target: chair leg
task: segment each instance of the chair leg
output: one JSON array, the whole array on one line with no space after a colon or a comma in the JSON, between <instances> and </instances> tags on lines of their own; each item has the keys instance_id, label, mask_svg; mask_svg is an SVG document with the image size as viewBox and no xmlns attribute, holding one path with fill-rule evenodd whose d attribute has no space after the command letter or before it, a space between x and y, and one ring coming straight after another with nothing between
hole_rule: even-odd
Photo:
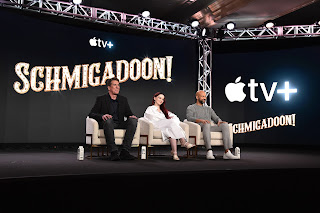
<instances>
[{"instance_id":1,"label":"chair leg","mask_svg":"<svg viewBox=\"0 0 320 213\"><path fill-rule=\"evenodd\" d=\"M90 149L90 160L92 160L92 150L93 148L91 144Z\"/></svg>"},{"instance_id":2,"label":"chair leg","mask_svg":"<svg viewBox=\"0 0 320 213\"><path fill-rule=\"evenodd\" d=\"M139 160L140 156L140 151L141 147L139 143L138 148L138 153L137 157Z\"/></svg>"}]
</instances>

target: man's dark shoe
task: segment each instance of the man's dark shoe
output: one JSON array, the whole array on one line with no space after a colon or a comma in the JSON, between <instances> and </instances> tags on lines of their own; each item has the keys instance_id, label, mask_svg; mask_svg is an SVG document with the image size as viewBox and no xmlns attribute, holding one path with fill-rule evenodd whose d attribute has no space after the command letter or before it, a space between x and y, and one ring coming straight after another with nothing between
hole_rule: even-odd
<instances>
[{"instance_id":1,"label":"man's dark shoe","mask_svg":"<svg viewBox=\"0 0 320 213\"><path fill-rule=\"evenodd\" d=\"M112 151L111 153L110 160L113 161L117 161L121 160L118 154L118 151Z\"/></svg>"},{"instance_id":2,"label":"man's dark shoe","mask_svg":"<svg viewBox=\"0 0 320 213\"><path fill-rule=\"evenodd\" d=\"M122 150L119 156L121 160L132 160L137 159L129 153L126 149L122 149Z\"/></svg>"}]
</instances>

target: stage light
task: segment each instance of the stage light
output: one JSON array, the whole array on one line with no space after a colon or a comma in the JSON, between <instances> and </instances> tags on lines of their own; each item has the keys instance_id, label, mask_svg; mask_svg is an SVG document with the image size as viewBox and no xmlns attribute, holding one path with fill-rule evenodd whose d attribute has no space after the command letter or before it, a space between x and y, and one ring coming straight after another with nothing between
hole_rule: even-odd
<instances>
[{"instance_id":1,"label":"stage light","mask_svg":"<svg viewBox=\"0 0 320 213\"><path fill-rule=\"evenodd\" d=\"M82 2L82 0L73 0L73 3L77 5L81 4Z\"/></svg>"},{"instance_id":2,"label":"stage light","mask_svg":"<svg viewBox=\"0 0 320 213\"><path fill-rule=\"evenodd\" d=\"M200 30L199 35L203 38L208 38L206 37L213 38L216 36L215 30L212 28L204 28Z\"/></svg>"},{"instance_id":3,"label":"stage light","mask_svg":"<svg viewBox=\"0 0 320 213\"><path fill-rule=\"evenodd\" d=\"M265 27L269 29L274 27L275 24L271 21L267 21L265 24Z\"/></svg>"},{"instance_id":4,"label":"stage light","mask_svg":"<svg viewBox=\"0 0 320 213\"><path fill-rule=\"evenodd\" d=\"M194 20L191 22L191 26L194 27L194 28L199 26L199 21L198 20Z\"/></svg>"},{"instance_id":5,"label":"stage light","mask_svg":"<svg viewBox=\"0 0 320 213\"><path fill-rule=\"evenodd\" d=\"M226 24L226 28L229 30L233 30L235 28L236 24L233 22L229 22Z\"/></svg>"},{"instance_id":6,"label":"stage light","mask_svg":"<svg viewBox=\"0 0 320 213\"><path fill-rule=\"evenodd\" d=\"M150 17L150 11L146 10L141 13L142 17L146 18Z\"/></svg>"},{"instance_id":7,"label":"stage light","mask_svg":"<svg viewBox=\"0 0 320 213\"><path fill-rule=\"evenodd\" d=\"M207 36L207 29L205 28L203 28L201 34L202 38L203 37Z\"/></svg>"}]
</instances>

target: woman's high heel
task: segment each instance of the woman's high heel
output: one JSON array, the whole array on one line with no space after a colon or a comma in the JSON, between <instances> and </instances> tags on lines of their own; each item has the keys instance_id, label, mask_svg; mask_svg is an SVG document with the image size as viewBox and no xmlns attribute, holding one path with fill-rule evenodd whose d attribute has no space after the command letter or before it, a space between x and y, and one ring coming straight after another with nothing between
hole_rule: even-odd
<instances>
[{"instance_id":1,"label":"woman's high heel","mask_svg":"<svg viewBox=\"0 0 320 213\"><path fill-rule=\"evenodd\" d=\"M184 147L188 149L189 149L195 146L195 145L188 142L187 142L182 145L182 144L180 145Z\"/></svg>"},{"instance_id":2,"label":"woman's high heel","mask_svg":"<svg viewBox=\"0 0 320 213\"><path fill-rule=\"evenodd\" d=\"M179 161L180 159L177 154L177 152L175 152L171 151L171 155L173 156L173 160Z\"/></svg>"}]
</instances>

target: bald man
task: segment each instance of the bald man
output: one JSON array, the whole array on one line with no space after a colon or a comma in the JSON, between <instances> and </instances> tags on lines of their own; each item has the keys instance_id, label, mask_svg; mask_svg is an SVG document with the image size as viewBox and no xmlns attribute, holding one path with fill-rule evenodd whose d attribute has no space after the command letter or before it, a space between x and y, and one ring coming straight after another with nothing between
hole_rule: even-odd
<instances>
[{"instance_id":1,"label":"bald man","mask_svg":"<svg viewBox=\"0 0 320 213\"><path fill-rule=\"evenodd\" d=\"M207 151L206 158L210 160L216 159L213 155L211 144L211 132L222 132L225 152L224 151L223 159L238 159L240 158L233 155L230 150L232 147L232 141L230 137L229 126L227 122L221 120L217 115L213 109L207 106L203 106L206 100L206 95L204 91L201 90L196 93L196 103L188 106L186 113L187 120L193 122L198 123L201 127L203 133L203 137L204 141ZM211 120L217 125L211 127Z\"/></svg>"}]
</instances>

